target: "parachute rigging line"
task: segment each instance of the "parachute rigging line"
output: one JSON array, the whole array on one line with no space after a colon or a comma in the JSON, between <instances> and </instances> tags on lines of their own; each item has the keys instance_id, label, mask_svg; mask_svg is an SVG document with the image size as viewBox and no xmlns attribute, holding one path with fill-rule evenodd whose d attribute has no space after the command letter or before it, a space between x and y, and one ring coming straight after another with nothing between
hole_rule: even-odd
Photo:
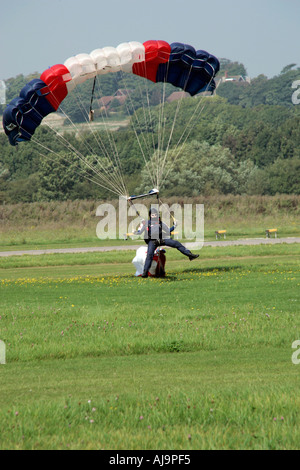
<instances>
[{"instance_id":1,"label":"parachute rigging line","mask_svg":"<svg viewBox=\"0 0 300 470\"><path fill-rule=\"evenodd\" d=\"M115 171L114 173L109 172L103 163L99 159L97 156L97 152L92 148L90 144L85 141L81 129L77 126L64 110L62 106L60 106L60 110L65 117L70 123L72 127L75 131L77 136L83 143L88 151L94 155L97 163L105 174L113 180L109 182L109 180L102 175L93 167L95 172L100 179L104 179L105 183L104 189L107 189L107 184L112 186L112 191L116 194L120 194L125 195L127 192L120 170L119 165L114 162L111 158L110 155L103 142L100 133L98 136L94 131L94 129L87 117L87 115L78 87L75 91L75 97L81 110L89 129L93 135L100 151L108 160ZM69 141L47 122L44 123L53 131L58 139L63 142L64 147L74 152L78 156L77 149L69 143ZM80 159L84 164L87 162L85 158L81 153ZM121 191L116 188L122 187ZM89 165L86 165L91 169L93 168Z\"/></svg>"},{"instance_id":2,"label":"parachute rigging line","mask_svg":"<svg viewBox=\"0 0 300 470\"><path fill-rule=\"evenodd\" d=\"M84 164L84 166L90 169L100 180L93 179L92 181L96 184L116 194L116 195L123 196L123 194L120 190L118 185L114 185L114 183L98 170L94 165L90 164L82 154L67 141L65 139L64 145L66 149L71 151L78 159L80 161ZM42 148L48 152L56 155L59 157L59 153L54 151L40 142L33 136L32 141ZM80 169L81 173L87 173L87 171L81 168ZM64 160L70 162L66 157L63 157ZM84 177L88 179L91 181L91 178ZM42 155L45 157L47 155Z\"/></svg>"},{"instance_id":3,"label":"parachute rigging line","mask_svg":"<svg viewBox=\"0 0 300 470\"><path fill-rule=\"evenodd\" d=\"M117 194L121 194L123 193L119 190L120 184L119 180L116 178L115 174L109 172L109 171L101 161L98 156L94 154L93 149L89 145L85 143L84 139L81 139L81 134L79 130L78 137L83 143L87 149L92 152L97 164L103 172L102 174L95 166L90 164L85 156L77 149L61 134L57 130L53 128L47 123L46 124L50 130L51 129L54 133L65 149L70 150L85 166L86 166L97 175L97 177L107 185L111 186L113 192ZM34 142L39 143L35 137ZM76 127L72 120L73 127L77 128ZM107 189L106 185L104 189Z\"/></svg>"},{"instance_id":4,"label":"parachute rigging line","mask_svg":"<svg viewBox=\"0 0 300 470\"><path fill-rule=\"evenodd\" d=\"M116 163L116 169L119 180L121 184L124 195L126 195L127 191L125 183L123 177L122 167L116 143L114 137L114 132L109 130L108 123L104 118L102 113L102 121L109 143L110 147L114 160L110 159L110 153L111 152L107 151L107 158L109 158L112 164ZM100 97L104 95L103 94L98 80L94 80L97 85L98 92ZM105 144L103 142L101 138L101 134L99 132L99 138L103 147L105 148ZM108 118L106 107L105 109L106 117ZM93 132L96 139L96 135L93 130Z\"/></svg>"},{"instance_id":5,"label":"parachute rigging line","mask_svg":"<svg viewBox=\"0 0 300 470\"><path fill-rule=\"evenodd\" d=\"M152 173L148 167L148 163L151 162L151 156L152 152L149 143L146 139L140 122L138 116L135 111L133 102L126 83L126 79L124 80L129 103L132 109L128 105L126 99L125 104L126 110L128 115L130 115L130 111L133 110L133 116L131 120L132 126L135 136L137 142L143 158L148 175L151 180L153 186L156 186L155 181L153 176L154 168L152 168ZM142 104L142 108L148 134L151 134L150 128L151 122L151 114L150 115L150 123L148 127L147 115L144 104L142 99L143 93L139 82L138 88L141 98ZM150 107L149 94L147 85L147 81L145 81L145 91L147 99L149 113L151 113ZM141 140L138 133L140 131ZM142 144L141 139L142 139L144 146L144 148ZM148 157L147 159L146 153L148 153ZM125 73L123 77L125 79ZM153 147L154 150L154 144ZM153 167L153 161L152 164Z\"/></svg>"},{"instance_id":6,"label":"parachute rigging line","mask_svg":"<svg viewBox=\"0 0 300 470\"><path fill-rule=\"evenodd\" d=\"M192 131L192 127L191 124L194 119L199 119L202 113L205 108L205 103L201 108L201 106L204 96L202 95L198 102L193 114L192 115L184 129L175 147L175 155L171 163L162 180L162 184L167 178L170 172L174 167L175 163L177 159L180 154L180 152L190 135ZM167 153L164 158L162 173L164 169L167 159ZM200 108L200 112L198 114L198 112ZM182 139L184 141L181 143ZM179 149L178 151L176 150Z\"/></svg>"},{"instance_id":7,"label":"parachute rigging line","mask_svg":"<svg viewBox=\"0 0 300 470\"><path fill-rule=\"evenodd\" d=\"M91 122L87 117L87 113L85 108L81 97L80 92L77 87L75 91L75 95L78 101L82 111L83 116L88 128L94 139L98 148L101 152L108 160L110 164L114 170L114 173L106 172L111 175L115 182L115 184L121 186L123 194L124 195L128 194L126 188L122 174L122 170L117 148L113 140L112 135L108 128L108 124L103 119L104 129L108 139L110 146L110 151L104 143L100 132L95 132L95 128ZM95 154L98 163L102 168L103 166L97 157L97 149L96 151L89 145L90 150ZM71 120L72 124L77 130L78 135L82 136L82 132L75 125Z\"/></svg>"},{"instance_id":8,"label":"parachute rigging line","mask_svg":"<svg viewBox=\"0 0 300 470\"><path fill-rule=\"evenodd\" d=\"M64 147L78 157L80 161L92 171L96 174L102 183L97 182L98 185L103 187L104 189L108 189L118 195L122 195L126 194L125 186L123 183L123 192L119 190L120 184L120 180L116 178L115 174L110 173L105 167L99 159L95 156L97 163L103 171L105 175L99 172L99 171L95 166L90 164L82 153L81 153L61 134L47 122L45 122L46 126L53 132L60 141ZM80 129L78 129L70 117L60 108L64 116L68 119L72 126L77 132L78 136L81 137ZM51 149L45 146L41 143L36 138L32 137L32 141L38 144L48 151L54 153ZM93 152L93 148L82 140L88 150ZM105 154L105 146L101 146ZM105 155L109 158L108 154ZM111 161L111 162L113 166L113 162Z\"/></svg>"}]
</instances>

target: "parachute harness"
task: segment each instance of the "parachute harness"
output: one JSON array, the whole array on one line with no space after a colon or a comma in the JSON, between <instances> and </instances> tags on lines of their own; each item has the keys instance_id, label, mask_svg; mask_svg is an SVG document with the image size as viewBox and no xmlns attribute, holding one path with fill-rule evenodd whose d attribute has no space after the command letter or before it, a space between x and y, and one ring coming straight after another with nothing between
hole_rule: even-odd
<instances>
[{"instance_id":1,"label":"parachute harness","mask_svg":"<svg viewBox=\"0 0 300 470\"><path fill-rule=\"evenodd\" d=\"M135 206L133 202L133 200L134 200L151 196L156 195L157 201L158 203L166 208L169 214L173 221L173 225L176 226L177 224L176 220L167 206L162 201L159 197L159 193L158 189L154 188L147 193L139 195L134 195L127 198L128 201L134 209L138 217L141 218L142 222L144 222L144 220L141 215L140 213ZM124 235L125 239L127 239L127 236L132 235L134 234L132 233L128 233Z\"/></svg>"}]
</instances>

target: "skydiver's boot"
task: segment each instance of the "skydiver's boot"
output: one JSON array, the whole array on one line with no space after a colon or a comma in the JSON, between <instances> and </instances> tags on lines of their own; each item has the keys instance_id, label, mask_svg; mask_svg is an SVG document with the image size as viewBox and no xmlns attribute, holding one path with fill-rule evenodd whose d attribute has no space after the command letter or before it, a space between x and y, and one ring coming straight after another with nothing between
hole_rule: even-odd
<instances>
[{"instance_id":1,"label":"skydiver's boot","mask_svg":"<svg viewBox=\"0 0 300 470\"><path fill-rule=\"evenodd\" d=\"M148 278L148 272L143 272L142 276L140 277L144 278Z\"/></svg>"},{"instance_id":2,"label":"skydiver's boot","mask_svg":"<svg viewBox=\"0 0 300 470\"><path fill-rule=\"evenodd\" d=\"M199 257L199 254L192 254L192 252L189 256L190 261L191 261Z\"/></svg>"}]
</instances>

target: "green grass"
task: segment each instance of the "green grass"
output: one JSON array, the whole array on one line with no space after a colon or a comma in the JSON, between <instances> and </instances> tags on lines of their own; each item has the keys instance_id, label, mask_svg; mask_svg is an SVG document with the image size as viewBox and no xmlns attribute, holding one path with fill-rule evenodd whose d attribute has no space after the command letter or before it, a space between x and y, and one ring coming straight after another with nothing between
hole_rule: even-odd
<instances>
[{"instance_id":1,"label":"green grass","mask_svg":"<svg viewBox=\"0 0 300 470\"><path fill-rule=\"evenodd\" d=\"M199 260L191 263L173 251L168 252L167 266L168 276L164 279L143 279L134 277L133 252L14 257L0 259L0 337L6 344L7 365L0 365L0 449L295 449L299 448L299 380L300 366L292 363L292 342L300 338L299 302L300 282L299 244L270 246L202 248Z\"/></svg>"},{"instance_id":2,"label":"green grass","mask_svg":"<svg viewBox=\"0 0 300 470\"><path fill-rule=\"evenodd\" d=\"M93 269L93 272L98 272L99 268L92 265L101 265L101 272L104 268L106 273L115 271L115 264L121 265L126 264L126 272L130 272L128 265L130 265L134 255L134 251L115 251L103 252L69 253L61 254L54 253L35 256L37 255L26 254L19 256L0 257L0 279L5 273L5 269L21 267L36 267L77 266L80 271L80 266L89 265L89 269ZM289 255L289 257L295 256L296 258L300 253L300 249L298 244L293 244L289 245L284 243L280 245L259 245L247 246L205 247L199 252L202 261L214 260L217 258L219 263L232 258L241 258L245 261L253 257L259 257L261 263L277 256ZM169 267L174 261L178 267L178 261L182 261L182 255L175 250L171 249L167 249L168 263ZM118 266L118 269L123 269L123 267ZM273 258L272 263L277 262Z\"/></svg>"}]
</instances>

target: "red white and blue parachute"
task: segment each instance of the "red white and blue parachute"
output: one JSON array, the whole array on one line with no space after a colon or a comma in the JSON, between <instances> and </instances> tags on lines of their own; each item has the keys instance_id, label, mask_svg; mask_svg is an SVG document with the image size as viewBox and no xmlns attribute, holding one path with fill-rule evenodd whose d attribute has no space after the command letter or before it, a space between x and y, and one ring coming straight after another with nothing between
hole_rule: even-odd
<instances>
[{"instance_id":1,"label":"red white and blue parachute","mask_svg":"<svg viewBox=\"0 0 300 470\"><path fill-rule=\"evenodd\" d=\"M196 51L192 46L176 42L171 45L164 41L149 40L143 44L136 42L123 43L116 47L106 47L94 50L89 54L80 54L66 60L64 64L55 65L44 71L39 79L32 79L21 91L19 97L13 99L6 108L3 114L3 126L11 145L15 146L21 141L29 141L44 117L57 110L67 95L79 84L98 75L121 71L135 74L155 82L167 82L186 91L192 96L204 91L213 91L215 87L214 78L219 69L219 62L217 58L205 51L201 50Z\"/></svg>"}]
</instances>

